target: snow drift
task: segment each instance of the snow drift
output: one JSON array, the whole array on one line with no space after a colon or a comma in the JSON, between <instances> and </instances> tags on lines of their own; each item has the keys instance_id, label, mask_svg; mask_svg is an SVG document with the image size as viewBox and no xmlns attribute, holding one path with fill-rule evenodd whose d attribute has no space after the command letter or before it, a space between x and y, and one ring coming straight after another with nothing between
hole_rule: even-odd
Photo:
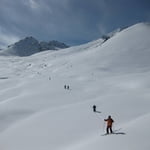
<instances>
[{"instance_id":1,"label":"snow drift","mask_svg":"<svg viewBox=\"0 0 150 150\"><path fill-rule=\"evenodd\" d=\"M150 96L149 92L150 88L150 24L146 23L140 23L118 32L105 42L101 39L79 46L69 48L59 51L47 51L36 54L29 57L0 57L0 136L0 148L3 150L67 150L97 150L101 149L108 150L110 149L115 150L150 150L149 140L150 136L149 128L150 120ZM115 121L113 129L117 133L109 136L101 136L105 131L104 119L110 114ZM97 109L102 112L101 114L93 113L92 108L93 104L97 105ZM64 89L64 85L70 85L70 90Z\"/></svg>"}]
</instances>

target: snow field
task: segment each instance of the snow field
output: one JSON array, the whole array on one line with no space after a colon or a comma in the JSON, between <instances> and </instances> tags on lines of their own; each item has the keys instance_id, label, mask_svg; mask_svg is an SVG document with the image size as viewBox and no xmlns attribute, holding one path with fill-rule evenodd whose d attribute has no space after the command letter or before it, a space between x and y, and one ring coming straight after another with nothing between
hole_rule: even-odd
<instances>
[{"instance_id":1,"label":"snow field","mask_svg":"<svg viewBox=\"0 0 150 150\"><path fill-rule=\"evenodd\" d=\"M150 136L149 128L150 120L150 112L149 108L150 104L150 96L149 92L150 88L150 62L149 58L150 36L150 28L148 24L141 23L128 28L116 34L104 43L101 39L87 44L62 50L55 52L44 52L28 57L8 57L0 56L0 145L0 149L5 150L47 150L51 149L56 150L97 150L101 149L110 150L108 149L117 150L150 150L149 140ZM113 128L118 134L106 136L101 136L105 131L106 125L103 120L110 114L115 121ZM93 113L92 108L93 104L97 105L97 109L103 113ZM64 89L64 85L70 85L70 90Z\"/></svg>"}]
</instances>

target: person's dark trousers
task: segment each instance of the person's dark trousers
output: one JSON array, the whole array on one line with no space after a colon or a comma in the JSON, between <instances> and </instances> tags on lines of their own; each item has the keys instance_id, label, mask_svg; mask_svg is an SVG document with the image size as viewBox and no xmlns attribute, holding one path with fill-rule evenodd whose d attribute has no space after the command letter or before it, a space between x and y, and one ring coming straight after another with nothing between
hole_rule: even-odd
<instances>
[{"instance_id":1,"label":"person's dark trousers","mask_svg":"<svg viewBox=\"0 0 150 150\"><path fill-rule=\"evenodd\" d=\"M107 126L107 130L106 128L107 134L109 134L109 129L111 134L112 132L113 134L112 127L111 126Z\"/></svg>"}]
</instances>

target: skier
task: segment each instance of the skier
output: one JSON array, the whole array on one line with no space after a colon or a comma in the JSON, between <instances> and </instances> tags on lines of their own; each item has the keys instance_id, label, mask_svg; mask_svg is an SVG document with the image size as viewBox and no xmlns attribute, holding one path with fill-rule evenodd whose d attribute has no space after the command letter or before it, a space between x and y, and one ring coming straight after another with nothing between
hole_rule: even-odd
<instances>
[{"instance_id":1,"label":"skier","mask_svg":"<svg viewBox=\"0 0 150 150\"><path fill-rule=\"evenodd\" d=\"M93 112L96 112L96 105L93 105Z\"/></svg>"},{"instance_id":2,"label":"skier","mask_svg":"<svg viewBox=\"0 0 150 150\"><path fill-rule=\"evenodd\" d=\"M109 129L111 134L112 133L113 133L112 129L112 125L114 121L111 117L112 116L108 116L108 118L103 120L107 122L107 126L106 131L108 135L109 133Z\"/></svg>"},{"instance_id":3,"label":"skier","mask_svg":"<svg viewBox=\"0 0 150 150\"><path fill-rule=\"evenodd\" d=\"M69 91L70 88L68 84L67 88Z\"/></svg>"}]
</instances>

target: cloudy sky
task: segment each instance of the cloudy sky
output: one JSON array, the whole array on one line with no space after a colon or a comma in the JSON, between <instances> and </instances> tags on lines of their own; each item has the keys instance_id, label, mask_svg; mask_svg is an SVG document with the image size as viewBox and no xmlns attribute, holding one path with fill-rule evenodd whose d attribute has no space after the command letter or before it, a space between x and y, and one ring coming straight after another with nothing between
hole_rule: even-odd
<instances>
[{"instance_id":1,"label":"cloudy sky","mask_svg":"<svg viewBox=\"0 0 150 150\"><path fill-rule=\"evenodd\" d=\"M150 22L150 0L0 0L0 48L2 48L19 40L27 36L32 36L36 38L41 41L58 40L67 44L71 45L75 45L83 43L96 39L100 37L104 34L116 29L120 27L124 27L132 25L139 22Z\"/></svg>"}]
</instances>

